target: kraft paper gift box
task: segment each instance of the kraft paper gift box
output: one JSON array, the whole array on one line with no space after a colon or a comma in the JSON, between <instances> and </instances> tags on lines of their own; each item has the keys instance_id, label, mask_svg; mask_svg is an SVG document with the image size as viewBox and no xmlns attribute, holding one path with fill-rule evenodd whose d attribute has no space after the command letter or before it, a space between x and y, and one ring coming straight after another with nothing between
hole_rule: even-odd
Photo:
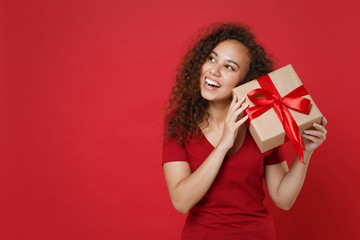
<instances>
[{"instance_id":1,"label":"kraft paper gift box","mask_svg":"<svg viewBox=\"0 0 360 240\"><path fill-rule=\"evenodd\" d=\"M302 83L291 65L287 65L264 76L239 86L233 89L233 93L237 95L240 98L245 97L249 106L245 113L249 115L248 125L249 123L249 130L260 150L264 152L283 144L288 139L292 142L298 155L302 158L302 151L299 147L304 145L300 134L306 129L311 128L315 122L320 124L323 116L314 102L304 88L305 94L296 94L301 96L294 96L293 92L295 92L301 88L303 88ZM264 89L275 95L277 95L283 99L287 95L291 92L292 96L288 97L288 100L292 101L296 98L307 102L309 109L307 109L308 113L301 113L286 106L274 107L274 105L268 106L269 109L264 112L260 111L260 115L252 119L251 118L248 111L255 108L256 105L248 98L251 97L254 101L254 96L263 97L265 96L261 94L264 90L258 90L260 89ZM298 128L301 143L296 143L295 139L285 132L283 124L275 108L279 109L283 108L287 108L292 117ZM248 96L248 92L252 92L253 96ZM257 108L261 108L263 107L257 104ZM287 102L287 100L283 100L282 102ZM298 149L295 148L297 144ZM260 82L262 86L258 83ZM295 100L295 105L297 104Z\"/></svg>"}]
</instances>

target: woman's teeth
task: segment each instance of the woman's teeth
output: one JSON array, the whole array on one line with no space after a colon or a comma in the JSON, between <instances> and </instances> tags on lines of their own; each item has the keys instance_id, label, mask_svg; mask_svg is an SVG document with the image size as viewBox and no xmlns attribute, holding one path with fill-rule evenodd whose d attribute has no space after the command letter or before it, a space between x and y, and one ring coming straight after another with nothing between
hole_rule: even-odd
<instances>
[{"instance_id":1,"label":"woman's teeth","mask_svg":"<svg viewBox=\"0 0 360 240\"><path fill-rule=\"evenodd\" d=\"M207 84L211 86L219 88L220 86L221 88L221 85L214 81L207 79L205 79L206 83Z\"/></svg>"}]
</instances>

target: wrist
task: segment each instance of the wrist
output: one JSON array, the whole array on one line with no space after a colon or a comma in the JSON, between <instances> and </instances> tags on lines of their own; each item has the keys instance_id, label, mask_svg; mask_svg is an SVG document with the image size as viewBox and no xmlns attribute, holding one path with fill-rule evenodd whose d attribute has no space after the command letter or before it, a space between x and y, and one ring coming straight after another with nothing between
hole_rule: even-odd
<instances>
[{"instance_id":1,"label":"wrist","mask_svg":"<svg viewBox=\"0 0 360 240\"><path fill-rule=\"evenodd\" d=\"M313 152L314 151L303 151L303 158L305 159L303 159L306 165L307 164L311 161L310 160L311 156Z\"/></svg>"},{"instance_id":2,"label":"wrist","mask_svg":"<svg viewBox=\"0 0 360 240\"><path fill-rule=\"evenodd\" d=\"M221 144L221 142L219 142L219 144L214 148L217 149L220 151L225 153L225 154L229 151L231 147L229 147L225 145Z\"/></svg>"},{"instance_id":3,"label":"wrist","mask_svg":"<svg viewBox=\"0 0 360 240\"><path fill-rule=\"evenodd\" d=\"M310 158L314 151L305 151L307 150L303 151L304 158Z\"/></svg>"}]
</instances>

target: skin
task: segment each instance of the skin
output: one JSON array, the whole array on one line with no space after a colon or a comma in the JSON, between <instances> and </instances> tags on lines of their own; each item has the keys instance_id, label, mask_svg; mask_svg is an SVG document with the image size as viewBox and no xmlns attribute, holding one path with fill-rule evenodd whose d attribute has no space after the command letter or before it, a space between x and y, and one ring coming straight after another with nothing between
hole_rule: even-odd
<instances>
[{"instance_id":1,"label":"skin","mask_svg":"<svg viewBox=\"0 0 360 240\"><path fill-rule=\"evenodd\" d=\"M238 99L237 96L232 97L232 89L238 85L244 78L249 68L250 59L248 51L246 47L240 43L234 40L225 40L217 45L212 52L201 68L200 87L202 97L209 101L209 105L208 109L209 115L208 121L200 124L199 126L207 139L215 148L195 172L191 172L189 163L185 162L170 162L164 164L164 172L166 181L171 199L174 206L179 212L186 213L205 195L215 179L220 169L226 155L230 155L237 151L241 146L244 140L246 129L243 123L247 120L247 116L242 118L243 111L249 106L244 104L244 99ZM304 157L304 164L298 162L298 156L289 170L286 161L273 165L265 165L265 182L270 196L275 204L280 208L285 210L289 210L295 201L303 185L311 156L314 150L320 146L326 137L326 120L324 117L321 125L314 123L314 130L306 130L302 136L305 144ZM221 86L219 87L212 87L206 84L206 80L210 80Z\"/></svg>"}]
</instances>

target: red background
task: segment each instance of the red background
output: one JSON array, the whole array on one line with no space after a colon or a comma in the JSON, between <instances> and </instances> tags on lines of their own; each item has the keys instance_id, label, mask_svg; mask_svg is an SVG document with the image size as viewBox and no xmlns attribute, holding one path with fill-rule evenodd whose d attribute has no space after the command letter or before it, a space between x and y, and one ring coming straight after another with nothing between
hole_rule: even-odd
<instances>
[{"instance_id":1,"label":"red background","mask_svg":"<svg viewBox=\"0 0 360 240\"><path fill-rule=\"evenodd\" d=\"M265 201L273 213L279 239L360 239L358 220L360 212L359 174L358 139L359 108L356 100L360 84L356 73L359 68L359 20L357 11L360 6L356 1L315 1L311 0L293 1L182 1L69 1L9 1L0 2L0 239L178 239L185 217L173 209L167 191L161 165L161 136L162 126L161 111L174 80L174 69L197 30L207 24L222 21L240 21L250 26L269 52L277 58L277 68L291 63L328 121L328 140L313 156L303 190L293 208L287 212L275 208L269 199Z\"/></svg>"}]
</instances>

